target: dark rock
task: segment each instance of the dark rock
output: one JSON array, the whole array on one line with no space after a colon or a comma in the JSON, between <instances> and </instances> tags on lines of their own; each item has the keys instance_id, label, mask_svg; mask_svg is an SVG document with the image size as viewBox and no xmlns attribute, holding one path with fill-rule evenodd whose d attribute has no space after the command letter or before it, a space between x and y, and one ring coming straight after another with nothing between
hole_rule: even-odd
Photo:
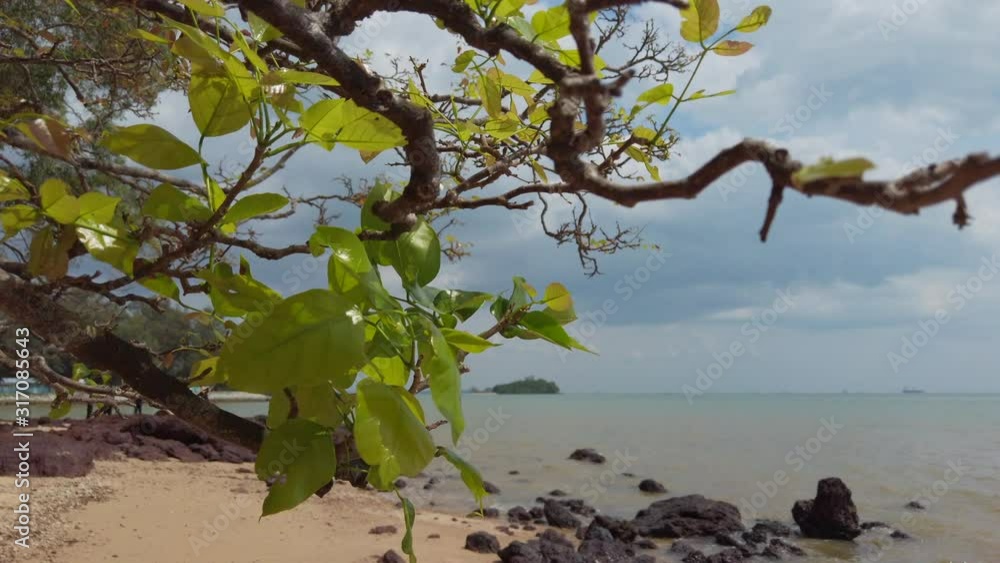
<instances>
[{"instance_id":1,"label":"dark rock","mask_svg":"<svg viewBox=\"0 0 1000 563\"><path fill-rule=\"evenodd\" d=\"M519 541L515 541L510 544L498 552L498 556L503 563L546 563L545 559L537 548L537 544L530 545Z\"/></svg>"},{"instance_id":2,"label":"dark rock","mask_svg":"<svg viewBox=\"0 0 1000 563\"><path fill-rule=\"evenodd\" d=\"M602 464L606 462L606 458L595 450L590 448L576 449L569 457L569 459L588 462L596 464Z\"/></svg>"},{"instance_id":3,"label":"dark rock","mask_svg":"<svg viewBox=\"0 0 1000 563\"><path fill-rule=\"evenodd\" d=\"M551 529L547 529L537 536L541 541L551 543L559 544L573 549L573 543L561 533Z\"/></svg>"},{"instance_id":4,"label":"dark rock","mask_svg":"<svg viewBox=\"0 0 1000 563\"><path fill-rule=\"evenodd\" d=\"M777 554L779 558L785 554L788 554L799 557L805 556L806 552L801 548L782 539L778 538L772 538L769 543L768 547L764 549L764 554L766 557L768 552Z\"/></svg>"},{"instance_id":5,"label":"dark rock","mask_svg":"<svg viewBox=\"0 0 1000 563\"><path fill-rule=\"evenodd\" d=\"M164 461L170 458L162 449L149 445L137 445L133 444L125 447L124 452L127 456L145 461Z\"/></svg>"},{"instance_id":6,"label":"dark rock","mask_svg":"<svg viewBox=\"0 0 1000 563\"><path fill-rule=\"evenodd\" d=\"M500 510L494 507L490 507L482 510L483 517L493 519L500 517Z\"/></svg>"},{"instance_id":7,"label":"dark rock","mask_svg":"<svg viewBox=\"0 0 1000 563\"><path fill-rule=\"evenodd\" d=\"M520 528L526 531L533 531L538 529L534 526L535 525L530 524L525 524Z\"/></svg>"},{"instance_id":8,"label":"dark rock","mask_svg":"<svg viewBox=\"0 0 1000 563\"><path fill-rule=\"evenodd\" d=\"M791 527L781 522L774 520L766 520L760 520L753 526L753 530L758 530L771 535L779 537L789 537L793 531Z\"/></svg>"},{"instance_id":9,"label":"dark rock","mask_svg":"<svg viewBox=\"0 0 1000 563\"><path fill-rule=\"evenodd\" d=\"M614 542L615 540L610 531L603 527L591 523L583 533L583 540L593 540L610 542Z\"/></svg>"},{"instance_id":10,"label":"dark rock","mask_svg":"<svg viewBox=\"0 0 1000 563\"><path fill-rule=\"evenodd\" d=\"M516 506L508 510L507 515L508 519L513 522L528 522L533 520L533 516L522 506Z\"/></svg>"},{"instance_id":11,"label":"dark rock","mask_svg":"<svg viewBox=\"0 0 1000 563\"><path fill-rule=\"evenodd\" d=\"M634 551L629 550L627 545L613 540L607 541L596 539L586 539L580 545L577 552L589 561L597 561L610 563L623 562L629 560L634 555Z\"/></svg>"},{"instance_id":12,"label":"dark rock","mask_svg":"<svg viewBox=\"0 0 1000 563\"><path fill-rule=\"evenodd\" d=\"M530 517L535 520L544 519L544 512L542 507L532 507L529 511Z\"/></svg>"},{"instance_id":13,"label":"dark rock","mask_svg":"<svg viewBox=\"0 0 1000 563\"><path fill-rule=\"evenodd\" d=\"M746 559L746 555L740 550L731 548L709 556L705 559L706 563L738 563L743 561Z\"/></svg>"},{"instance_id":14,"label":"dark rock","mask_svg":"<svg viewBox=\"0 0 1000 563\"><path fill-rule=\"evenodd\" d=\"M868 521L860 523L860 528L865 531L870 530L876 528L892 528L884 522L878 521Z\"/></svg>"},{"instance_id":15,"label":"dark rock","mask_svg":"<svg viewBox=\"0 0 1000 563\"><path fill-rule=\"evenodd\" d=\"M634 541L633 545L641 549L649 550L653 550L658 549L658 545L652 540L648 538L641 538Z\"/></svg>"},{"instance_id":16,"label":"dark rock","mask_svg":"<svg viewBox=\"0 0 1000 563\"><path fill-rule=\"evenodd\" d=\"M906 504L905 507L906 508L914 510L924 510L927 508L926 504L922 502L917 500L913 500Z\"/></svg>"},{"instance_id":17,"label":"dark rock","mask_svg":"<svg viewBox=\"0 0 1000 563\"><path fill-rule=\"evenodd\" d=\"M18 449L21 443L30 440L30 476L79 477L87 475L94 468L94 453L92 448L82 443L54 432L36 432L31 439L17 438L12 435L15 430L9 427L0 427L0 475L14 475L20 472L19 466L20 462Z\"/></svg>"},{"instance_id":18,"label":"dark rock","mask_svg":"<svg viewBox=\"0 0 1000 563\"><path fill-rule=\"evenodd\" d=\"M545 503L543 510L546 520L550 525L561 528L567 528L574 529L580 525L580 521L574 516L566 506L559 502L550 500Z\"/></svg>"},{"instance_id":19,"label":"dark rock","mask_svg":"<svg viewBox=\"0 0 1000 563\"><path fill-rule=\"evenodd\" d=\"M745 543L753 545L765 543L767 540L767 532L764 530L755 526L750 532L744 532L741 537Z\"/></svg>"},{"instance_id":20,"label":"dark rock","mask_svg":"<svg viewBox=\"0 0 1000 563\"><path fill-rule=\"evenodd\" d=\"M606 529L610 532L613 538L624 543L629 543L634 541L638 535L635 529L629 521L621 520L598 514L593 519L591 526L595 525Z\"/></svg>"},{"instance_id":21,"label":"dark rock","mask_svg":"<svg viewBox=\"0 0 1000 563\"><path fill-rule=\"evenodd\" d=\"M376 535L392 534L396 534L398 531L397 527L393 525L381 525L373 527L369 530L369 534Z\"/></svg>"},{"instance_id":22,"label":"dark rock","mask_svg":"<svg viewBox=\"0 0 1000 563\"><path fill-rule=\"evenodd\" d=\"M908 539L912 539L912 536L900 530L896 529L890 535L891 538L904 540Z\"/></svg>"},{"instance_id":23,"label":"dark rock","mask_svg":"<svg viewBox=\"0 0 1000 563\"><path fill-rule=\"evenodd\" d=\"M740 532L744 530L739 511L737 507L729 503L707 499L700 495L688 495L654 502L646 509L639 511L632 523L639 535L661 538L674 538L696 536L713 536L721 532Z\"/></svg>"},{"instance_id":24,"label":"dark rock","mask_svg":"<svg viewBox=\"0 0 1000 563\"><path fill-rule=\"evenodd\" d=\"M554 497L563 497L567 496L567 493L559 489L556 489L549 492L548 495Z\"/></svg>"},{"instance_id":25,"label":"dark rock","mask_svg":"<svg viewBox=\"0 0 1000 563\"><path fill-rule=\"evenodd\" d=\"M628 478L634 478L637 476L633 473L629 472L625 472L621 473L622 476Z\"/></svg>"},{"instance_id":26,"label":"dark rock","mask_svg":"<svg viewBox=\"0 0 1000 563\"><path fill-rule=\"evenodd\" d=\"M440 539L440 534L434 533L427 535L428 540L429 539Z\"/></svg>"},{"instance_id":27,"label":"dark rock","mask_svg":"<svg viewBox=\"0 0 1000 563\"><path fill-rule=\"evenodd\" d=\"M721 546L742 548L745 544L728 533L721 532L715 535L715 540L716 544Z\"/></svg>"},{"instance_id":28,"label":"dark rock","mask_svg":"<svg viewBox=\"0 0 1000 563\"><path fill-rule=\"evenodd\" d=\"M500 489L494 484L488 481L483 481L484 490L489 494L494 494L492 495L500 494Z\"/></svg>"},{"instance_id":29,"label":"dark rock","mask_svg":"<svg viewBox=\"0 0 1000 563\"><path fill-rule=\"evenodd\" d=\"M399 478L394 481L394 487L398 489L404 489L406 488L408 484L406 480L401 478Z\"/></svg>"},{"instance_id":30,"label":"dark rock","mask_svg":"<svg viewBox=\"0 0 1000 563\"><path fill-rule=\"evenodd\" d=\"M630 560L630 563L656 563L656 558L650 555L642 554L644 555L639 555Z\"/></svg>"},{"instance_id":31,"label":"dark rock","mask_svg":"<svg viewBox=\"0 0 1000 563\"><path fill-rule=\"evenodd\" d=\"M796 502L792 510L793 517L805 537L827 539L852 540L861 533L860 523L850 490L839 478L831 477L818 482L816 498L812 500L801 500Z\"/></svg>"},{"instance_id":32,"label":"dark rock","mask_svg":"<svg viewBox=\"0 0 1000 563\"><path fill-rule=\"evenodd\" d=\"M214 462L221 461L222 459L221 455L216 448L209 444L192 444L187 446L191 451L201 456L205 461Z\"/></svg>"},{"instance_id":33,"label":"dark rock","mask_svg":"<svg viewBox=\"0 0 1000 563\"><path fill-rule=\"evenodd\" d=\"M500 550L500 544L495 535L480 531L468 535L465 544L465 549L478 553L498 553Z\"/></svg>"},{"instance_id":34,"label":"dark rock","mask_svg":"<svg viewBox=\"0 0 1000 563\"><path fill-rule=\"evenodd\" d=\"M554 502L563 506L573 513L581 516L588 517L595 515L597 511L592 507L588 505L581 499L547 499L541 498L540 501L544 504Z\"/></svg>"},{"instance_id":35,"label":"dark rock","mask_svg":"<svg viewBox=\"0 0 1000 563\"><path fill-rule=\"evenodd\" d=\"M662 494L667 493L667 489L660 483L652 479L644 479L639 483L638 488L643 492L657 494Z\"/></svg>"},{"instance_id":36,"label":"dark rock","mask_svg":"<svg viewBox=\"0 0 1000 563\"><path fill-rule=\"evenodd\" d=\"M671 545L669 552L680 555L686 555L693 552L698 551L691 544L685 541L674 541Z\"/></svg>"},{"instance_id":37,"label":"dark rock","mask_svg":"<svg viewBox=\"0 0 1000 563\"><path fill-rule=\"evenodd\" d=\"M682 560L682 563L707 563L707 558L702 552L698 551L692 551L687 553Z\"/></svg>"},{"instance_id":38,"label":"dark rock","mask_svg":"<svg viewBox=\"0 0 1000 563\"><path fill-rule=\"evenodd\" d=\"M161 445L165 453L183 462L202 462L206 459L200 455L194 452L186 445L173 440L164 440Z\"/></svg>"},{"instance_id":39,"label":"dark rock","mask_svg":"<svg viewBox=\"0 0 1000 563\"><path fill-rule=\"evenodd\" d=\"M520 473L520 471L516 470L511 470L507 473L510 475L519 475Z\"/></svg>"},{"instance_id":40,"label":"dark rock","mask_svg":"<svg viewBox=\"0 0 1000 563\"><path fill-rule=\"evenodd\" d=\"M406 563L405 559L393 550L389 550L379 558L378 563Z\"/></svg>"}]
</instances>

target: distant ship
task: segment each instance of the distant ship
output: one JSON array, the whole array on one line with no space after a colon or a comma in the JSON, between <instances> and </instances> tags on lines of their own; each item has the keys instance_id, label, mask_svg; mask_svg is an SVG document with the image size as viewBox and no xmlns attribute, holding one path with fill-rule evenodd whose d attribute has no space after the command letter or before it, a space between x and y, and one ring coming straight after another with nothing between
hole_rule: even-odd
<instances>
[{"instance_id":1,"label":"distant ship","mask_svg":"<svg viewBox=\"0 0 1000 563\"><path fill-rule=\"evenodd\" d=\"M905 387L902 389L902 393L907 394L919 394L924 393L926 392L922 389L910 387Z\"/></svg>"}]
</instances>

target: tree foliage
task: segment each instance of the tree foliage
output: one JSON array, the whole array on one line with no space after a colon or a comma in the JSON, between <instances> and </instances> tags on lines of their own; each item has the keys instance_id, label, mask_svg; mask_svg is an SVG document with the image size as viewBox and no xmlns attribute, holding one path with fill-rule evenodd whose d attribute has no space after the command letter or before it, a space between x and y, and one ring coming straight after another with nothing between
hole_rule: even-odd
<instances>
[{"instance_id":1,"label":"tree foliage","mask_svg":"<svg viewBox=\"0 0 1000 563\"><path fill-rule=\"evenodd\" d=\"M678 140L671 122L679 109L733 92L707 92L697 86L697 72L708 57L742 55L753 47L746 37L767 25L772 9L758 6L730 28L722 24L717 0L665 1L661 9L682 9L680 30L663 30L629 16L637 0L573 0L544 6L529 0L171 0L50 2L19 0L2 6L0 71L28 88L5 88L0 99L0 222L3 230L0 311L50 340L87 367L114 372L133 390L205 429L258 450L258 476L273 483L263 508L264 515L290 509L326 487L353 460L334 449L335 432L346 427L353 437L368 484L387 491L399 475L415 475L437 455L455 463L478 499L483 495L475 469L435 444L417 394L427 389L457 442L465 426L459 384L466 356L486 352L506 339L539 340L570 350L587 351L564 327L576 319L571 293L559 282L539 289L517 276L502 293L440 286L441 260L461 258L469 246L444 233L460 212L492 207L518 212L541 206L540 227L559 244L573 244L587 273L598 274L598 256L641 245L637 230L618 225L608 230L592 218L590 203L596 198L631 207L644 201L693 197L728 171L749 160L762 164L774 182L761 238L766 238L785 188L909 213L946 200L958 201L957 224L965 224L963 190L1000 172L998 162L978 154L886 183L863 180L868 161L823 162L805 168L781 149L748 140L720 153L689 177L666 182L659 170ZM67 289L122 307L138 302L159 312L179 307L188 323L199 323L215 337L184 346L196 358L186 379L169 378L168 353L115 330L120 318L93 329L65 298ZM386 61L345 41L364 23L398 11L432 19L457 49L452 64L441 70L415 58ZM387 170L316 195L300 186L276 192L268 181L302 150L342 151ZM326 287L284 294L252 275L254 262L286 259L323 260L329 278ZM216 408L185 386L219 385L272 395L267 430ZM184 92L198 143L189 143L150 113L158 94L172 87ZM315 225L307 240L283 246L261 240L260 229L278 220ZM224 143L239 163L213 162L208 147ZM466 327L473 316L490 319L488 330L475 333ZM631 82L641 86L634 100L621 96ZM304 444L302 451L282 451L288 441ZM404 499L408 527L413 507ZM680 43L662 40L679 32Z\"/></svg>"}]
</instances>

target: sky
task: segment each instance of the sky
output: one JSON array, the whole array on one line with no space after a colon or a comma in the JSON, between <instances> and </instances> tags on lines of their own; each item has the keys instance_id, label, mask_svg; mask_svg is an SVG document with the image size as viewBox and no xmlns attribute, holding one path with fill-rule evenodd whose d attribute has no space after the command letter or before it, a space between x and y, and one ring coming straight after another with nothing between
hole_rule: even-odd
<instances>
[{"instance_id":1,"label":"sky","mask_svg":"<svg viewBox=\"0 0 1000 563\"><path fill-rule=\"evenodd\" d=\"M531 375L555 380L565 392L898 392L904 385L939 392L1000 392L996 351L1000 285L1000 182L985 183L966 194L973 225L961 232L951 224L952 204L907 217L884 215L875 210L788 192L766 245L757 239L768 196L767 176L760 167L735 170L692 201L653 202L629 209L602 203L594 206L599 220L644 228L644 240L660 245L663 251L636 250L601 259L602 276L585 277L572 246L557 247L542 231L535 214L482 209L458 215L466 223L452 233L474 245L470 258L444 266L436 286L496 292L509 290L512 276L521 275L538 288L557 280L572 290L580 320L569 327L572 334L599 354L565 351L534 341L510 341L470 360L465 386L482 387ZM879 166L869 177L891 177L929 162L1000 149L1000 60L994 54L1000 22L1000 3L927 0L833 0L829 2L774 1L774 15L768 27L746 38L756 46L740 58L710 57L694 86L712 91L736 89L735 95L683 106L673 124L682 139L673 158L659 166L666 177L683 177L720 150L748 137L765 139L789 149L796 159L866 156ZM447 85L453 77L439 63L453 59L461 42L437 29L431 19L403 14L383 15L341 42L346 51L428 59L431 84ZM386 169L381 158L366 166L352 150L303 151L261 189L287 188L298 193L328 193L338 188L335 177L372 178ZM285 294L325 284L325 272L302 272L302 257L256 264L254 274ZM183 95L169 93L160 98L158 122L188 142L198 141ZM661 23L665 39L678 40L679 15L666 5L647 3L634 10L634 18ZM308 235L308 221L265 227L263 242L273 245L303 241ZM228 136L209 145L209 154L233 165L246 156ZM719 0L730 26L755 6L746 0ZM487 318L473 318L471 329L486 327ZM630 86L626 97L652 85ZM356 226L353 212L341 224Z\"/></svg>"}]
</instances>

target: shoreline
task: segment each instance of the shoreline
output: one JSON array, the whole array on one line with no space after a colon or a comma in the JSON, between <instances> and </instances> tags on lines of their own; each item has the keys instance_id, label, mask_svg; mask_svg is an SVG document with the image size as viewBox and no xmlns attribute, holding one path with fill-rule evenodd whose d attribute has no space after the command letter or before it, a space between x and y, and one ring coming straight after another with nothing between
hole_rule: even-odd
<instances>
[{"instance_id":1,"label":"shoreline","mask_svg":"<svg viewBox=\"0 0 1000 563\"><path fill-rule=\"evenodd\" d=\"M152 462L126 459L95 462L95 469L82 478L33 477L31 549L13 547L13 530L5 525L0 533L0 560L33 563L105 563L115 561L153 563L175 563L179 561L204 561L214 563L270 562L313 563L318 560L334 560L340 563L372 563L389 550L399 553L404 530L402 511L377 492L356 489L341 481L323 499L313 497L293 510L257 521L266 488L255 476L252 463L186 463L174 460ZM508 528L510 535L496 529L507 525L505 520L472 518L421 509L417 512L413 543L420 561L453 563L497 560L495 554L479 554L464 549L466 535L481 530L500 537L502 542L533 539L536 532ZM0 490L0 505L13 506L12 487ZM378 526L395 526L396 532L375 535L368 532Z\"/></svg>"}]
</instances>

